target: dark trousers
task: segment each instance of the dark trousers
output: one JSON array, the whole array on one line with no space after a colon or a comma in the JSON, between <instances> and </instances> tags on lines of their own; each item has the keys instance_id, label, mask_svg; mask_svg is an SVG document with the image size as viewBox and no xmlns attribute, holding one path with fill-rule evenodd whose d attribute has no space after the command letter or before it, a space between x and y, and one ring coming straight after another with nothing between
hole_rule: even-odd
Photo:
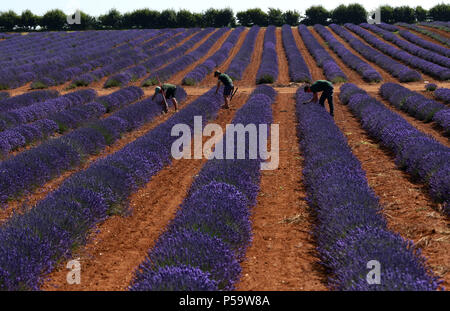
<instances>
[{"instance_id":1,"label":"dark trousers","mask_svg":"<svg viewBox=\"0 0 450 311\"><path fill-rule=\"evenodd\" d=\"M319 104L324 107L325 100L329 101L328 102L330 113L332 115L334 115L333 96L333 89L329 89L331 90L327 90L323 91L319 101Z\"/></svg>"}]
</instances>

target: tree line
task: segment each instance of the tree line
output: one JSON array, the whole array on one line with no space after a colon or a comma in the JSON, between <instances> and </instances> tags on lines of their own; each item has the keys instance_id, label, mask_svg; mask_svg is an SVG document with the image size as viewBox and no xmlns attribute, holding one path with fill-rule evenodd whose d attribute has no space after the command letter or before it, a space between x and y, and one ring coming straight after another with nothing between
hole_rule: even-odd
<instances>
[{"instance_id":1,"label":"tree line","mask_svg":"<svg viewBox=\"0 0 450 311\"><path fill-rule=\"evenodd\" d=\"M81 23L69 24L65 13L57 9L48 11L42 16L35 15L29 10L23 11L20 15L12 11L0 12L0 31L64 30L115 29L132 29L189 27L235 27L239 25L250 27L254 25L265 26L271 25L280 26L284 24L295 26L301 23L308 25L321 24L326 25L331 23L342 24L349 22L356 23L366 22L368 13L362 5L356 4L341 5L330 11L319 5L308 8L303 15L295 10L282 11L278 9L271 8L266 12L258 8L240 11L235 14L231 8L219 9L209 9L201 13L194 13L187 10L181 10L177 11L170 9L159 11L148 9L140 9L122 14L117 9L112 9L106 14L94 17L80 11ZM381 18L383 22L392 24L398 22L412 23L426 21L450 21L450 5L441 3L426 11L421 5L414 8L407 6L393 7L386 5L381 7Z\"/></svg>"}]
</instances>

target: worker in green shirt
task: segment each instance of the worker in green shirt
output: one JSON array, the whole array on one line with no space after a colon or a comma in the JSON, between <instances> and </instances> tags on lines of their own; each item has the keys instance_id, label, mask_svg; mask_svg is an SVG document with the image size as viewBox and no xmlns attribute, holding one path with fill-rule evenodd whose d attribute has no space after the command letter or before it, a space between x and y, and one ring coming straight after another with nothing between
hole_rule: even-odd
<instances>
[{"instance_id":1,"label":"worker in green shirt","mask_svg":"<svg viewBox=\"0 0 450 311\"><path fill-rule=\"evenodd\" d=\"M225 84L224 85L224 89L223 94L225 102L225 103L222 107L222 108L227 109L229 109L229 98L232 93L234 89L233 81L230 77L230 76L226 74L219 71L215 71L214 76L218 78L218 82L216 90L216 94L217 94L221 83Z\"/></svg>"},{"instance_id":2,"label":"worker in green shirt","mask_svg":"<svg viewBox=\"0 0 450 311\"><path fill-rule=\"evenodd\" d=\"M333 97L333 93L334 89L333 85L330 81L324 80L316 80L312 85L308 85L304 87L304 91L308 93L313 92L313 99L309 102L306 103L312 103L310 102L317 103L318 101L318 93L322 91L322 94L319 101L319 104L324 107L325 100L327 100L329 105L330 111L331 116L334 116Z\"/></svg>"},{"instance_id":3,"label":"worker in green shirt","mask_svg":"<svg viewBox=\"0 0 450 311\"><path fill-rule=\"evenodd\" d=\"M167 100L171 99L176 111L178 110L178 104L175 96L176 94L177 86L172 84L165 83L160 86L155 87L155 92L152 98L153 101L157 95L161 93L163 100L161 103L161 106L163 102L164 103L164 107L163 108L165 113L169 112L168 111L168 107Z\"/></svg>"}]
</instances>

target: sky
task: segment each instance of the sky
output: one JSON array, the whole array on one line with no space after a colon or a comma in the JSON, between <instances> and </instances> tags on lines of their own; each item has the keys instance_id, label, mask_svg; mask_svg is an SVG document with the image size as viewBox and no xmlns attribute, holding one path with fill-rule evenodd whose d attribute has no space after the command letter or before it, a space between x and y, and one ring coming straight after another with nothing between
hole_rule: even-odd
<instances>
[{"instance_id":1,"label":"sky","mask_svg":"<svg viewBox=\"0 0 450 311\"><path fill-rule=\"evenodd\" d=\"M380 5L387 4L396 6L407 5L414 7L420 5L426 9L443 2L442 0L396 0L395 2L384 0L380 1L368 0L351 0L347 1L339 0L324 0L316 2L312 1L292 0L227 0L220 1L202 0L161 0L157 1L151 0L52 0L15 0L13 1L1 0L0 7L0 11L6 11L11 9L20 14L23 10L30 9L33 13L41 15L51 9L58 8L69 14L79 9L90 15L97 16L107 13L111 8L115 8L123 13L132 11L141 8L148 8L160 11L166 9L187 9L193 12L201 12L211 7L218 8L231 7L235 12L251 8L258 7L265 11L271 7L279 8L284 11L290 9L295 9L303 13L310 6L319 4L323 5L326 9L330 10L341 4L359 3L363 4L366 10L372 10Z\"/></svg>"}]
</instances>

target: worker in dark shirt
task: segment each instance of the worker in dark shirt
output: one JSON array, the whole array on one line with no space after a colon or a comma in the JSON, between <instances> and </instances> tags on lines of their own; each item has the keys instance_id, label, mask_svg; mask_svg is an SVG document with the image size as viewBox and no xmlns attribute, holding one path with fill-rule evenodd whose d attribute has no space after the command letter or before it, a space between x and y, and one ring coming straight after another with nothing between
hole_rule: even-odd
<instances>
[{"instance_id":1,"label":"worker in dark shirt","mask_svg":"<svg viewBox=\"0 0 450 311\"><path fill-rule=\"evenodd\" d=\"M215 71L214 76L218 78L218 82L216 91L216 95L222 82L224 85L224 89L223 94L225 102L225 103L222 107L222 108L229 109L229 98L232 93L234 89L233 81L232 80L229 75L226 74L219 71Z\"/></svg>"},{"instance_id":2,"label":"worker in dark shirt","mask_svg":"<svg viewBox=\"0 0 450 311\"><path fill-rule=\"evenodd\" d=\"M163 107L165 113L169 112L168 111L168 107L167 100L171 99L176 111L178 110L178 104L176 98L175 98L177 86L175 85L166 83L162 85L155 88L155 92L152 98L152 101L159 94L161 94L164 100L160 103L165 105Z\"/></svg>"},{"instance_id":3,"label":"worker in dark shirt","mask_svg":"<svg viewBox=\"0 0 450 311\"><path fill-rule=\"evenodd\" d=\"M305 92L313 92L313 99L309 102L317 103L318 99L318 93L322 91L322 94L319 101L319 104L324 107L325 100L327 100L329 105L330 111L331 116L334 116L333 97L333 93L334 89L333 85L330 81L324 80L318 80L313 83L313 84L309 86L305 86L304 89Z\"/></svg>"}]
</instances>

